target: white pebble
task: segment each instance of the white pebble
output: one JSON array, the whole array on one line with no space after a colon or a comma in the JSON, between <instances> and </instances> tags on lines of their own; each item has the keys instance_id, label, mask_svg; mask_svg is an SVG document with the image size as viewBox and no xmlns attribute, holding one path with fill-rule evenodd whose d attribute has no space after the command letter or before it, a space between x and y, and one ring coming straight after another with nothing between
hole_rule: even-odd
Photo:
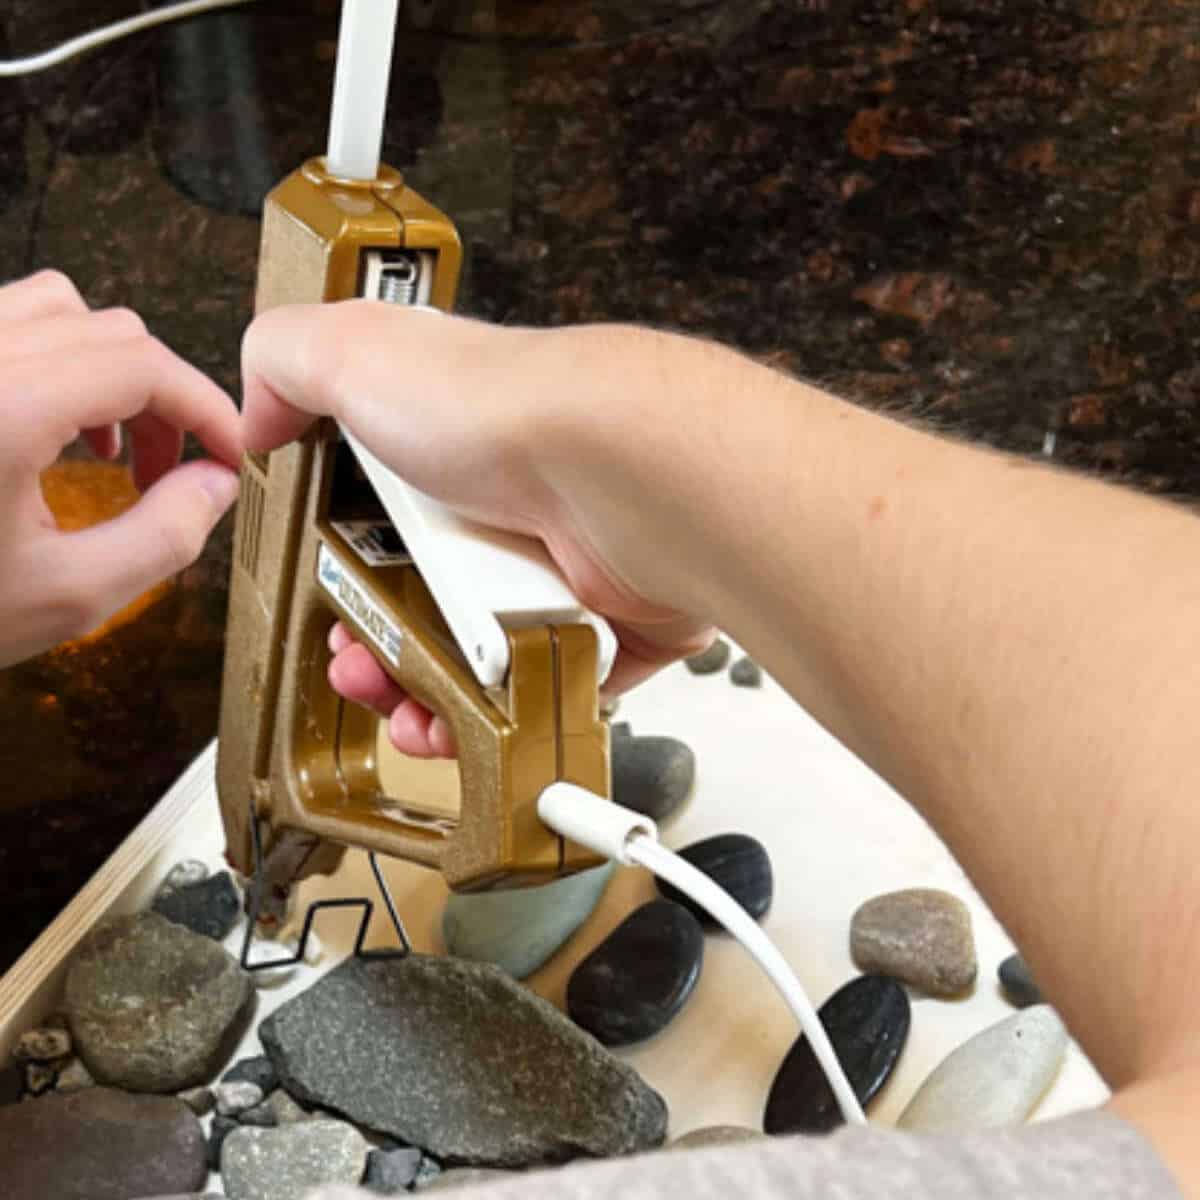
<instances>
[{"instance_id":1,"label":"white pebble","mask_svg":"<svg viewBox=\"0 0 1200 1200\"><path fill-rule=\"evenodd\" d=\"M212 1089L215 1097L217 1110L222 1116L231 1117L255 1107L264 1101L264 1092L258 1085L248 1081L217 1083Z\"/></svg>"},{"instance_id":2,"label":"white pebble","mask_svg":"<svg viewBox=\"0 0 1200 1200\"><path fill-rule=\"evenodd\" d=\"M203 881L209 877L210 873L209 867L204 862L194 859L187 859L179 862L173 867L166 877L163 883L163 889L177 889L192 885Z\"/></svg>"},{"instance_id":3,"label":"white pebble","mask_svg":"<svg viewBox=\"0 0 1200 1200\"><path fill-rule=\"evenodd\" d=\"M254 940L251 944L247 956L248 964L255 965L293 956L297 953L297 942L291 941ZM299 963L293 963L288 965L251 972L252 979L257 988L264 989L277 987L293 976L298 968Z\"/></svg>"},{"instance_id":4,"label":"white pebble","mask_svg":"<svg viewBox=\"0 0 1200 1200\"><path fill-rule=\"evenodd\" d=\"M1016 1125L1025 1121L1049 1087L1061 1067L1068 1041L1066 1030L1054 1010L1045 1004L1032 1006L982 1031L950 1054L923 1083L898 1120L898 1128L922 1133L962 1133Z\"/></svg>"}]
</instances>

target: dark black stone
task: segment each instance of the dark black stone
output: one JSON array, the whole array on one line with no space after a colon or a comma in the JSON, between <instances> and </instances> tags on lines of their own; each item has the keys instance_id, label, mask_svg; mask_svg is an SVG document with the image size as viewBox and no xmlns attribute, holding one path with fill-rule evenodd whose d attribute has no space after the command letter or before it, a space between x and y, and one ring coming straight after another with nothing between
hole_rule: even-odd
<instances>
[{"instance_id":1,"label":"dark black stone","mask_svg":"<svg viewBox=\"0 0 1200 1200\"><path fill-rule=\"evenodd\" d=\"M23 1087L22 1071L17 1067L10 1065L0 1069L0 1107L17 1102L21 1098Z\"/></svg>"},{"instance_id":2,"label":"dark black stone","mask_svg":"<svg viewBox=\"0 0 1200 1200\"><path fill-rule=\"evenodd\" d=\"M215 1114L212 1119L207 1145L207 1161L209 1168L213 1171L220 1171L221 1150L225 1140L231 1132L239 1127L239 1123L236 1119Z\"/></svg>"},{"instance_id":3,"label":"dark black stone","mask_svg":"<svg viewBox=\"0 0 1200 1200\"><path fill-rule=\"evenodd\" d=\"M568 1015L605 1045L619 1046L641 1041L661 1031L684 1006L699 980L703 959L704 941L702 928L688 910L668 900L653 900L636 910L578 965L568 981L566 999Z\"/></svg>"},{"instance_id":4,"label":"dark black stone","mask_svg":"<svg viewBox=\"0 0 1200 1200\"><path fill-rule=\"evenodd\" d=\"M764 846L748 834L730 833L704 839L678 851L679 855L712 879L733 896L752 917L760 920L769 910L773 897L773 874L770 859ZM663 896L689 909L706 928L714 928L717 924L703 908L669 884L659 880L658 887Z\"/></svg>"},{"instance_id":5,"label":"dark black stone","mask_svg":"<svg viewBox=\"0 0 1200 1200\"><path fill-rule=\"evenodd\" d=\"M902 985L886 976L864 975L852 980L832 995L819 1010L820 1018L857 1098L865 1107L887 1081L903 1050L910 1026L910 1003ZM762 1128L767 1134L826 1133L844 1122L834 1094L805 1036L801 1036L788 1052L773 1081L766 1104Z\"/></svg>"},{"instance_id":6,"label":"dark black stone","mask_svg":"<svg viewBox=\"0 0 1200 1200\"><path fill-rule=\"evenodd\" d=\"M165 891L156 898L152 906L153 910L169 920L204 936L220 941L232 930L240 911L240 898L229 872L223 871L202 881L178 889Z\"/></svg>"},{"instance_id":7,"label":"dark black stone","mask_svg":"<svg viewBox=\"0 0 1200 1200\"><path fill-rule=\"evenodd\" d=\"M278 1088L279 1082L277 1073L269 1058L265 1054L241 1059L225 1072L221 1079L223 1083L247 1082L256 1084L266 1097Z\"/></svg>"},{"instance_id":8,"label":"dark black stone","mask_svg":"<svg viewBox=\"0 0 1200 1200\"><path fill-rule=\"evenodd\" d=\"M1014 954L1002 962L998 969L998 975L1004 991L1011 1003L1018 1008L1025 1008L1042 1002L1042 995L1025 962L1019 954Z\"/></svg>"},{"instance_id":9,"label":"dark black stone","mask_svg":"<svg viewBox=\"0 0 1200 1200\"><path fill-rule=\"evenodd\" d=\"M362 1183L367 1190L382 1195L395 1195L406 1191L417 1177L422 1161L422 1151L415 1147L402 1147L388 1150L379 1149L373 1150L368 1154L366 1170Z\"/></svg>"},{"instance_id":10,"label":"dark black stone","mask_svg":"<svg viewBox=\"0 0 1200 1200\"><path fill-rule=\"evenodd\" d=\"M197 1192L206 1182L204 1135L198 1119L183 1103L171 1097L135 1095L103 1087L93 1087L70 1095L54 1094L0 1109L0 1163L4 1164L1 1192L6 1200L126 1200L135 1197Z\"/></svg>"},{"instance_id":11,"label":"dark black stone","mask_svg":"<svg viewBox=\"0 0 1200 1200\"><path fill-rule=\"evenodd\" d=\"M273 1128L279 1124L278 1113L271 1103L265 1101L238 1114L237 1120L240 1124L263 1128Z\"/></svg>"},{"instance_id":12,"label":"dark black stone","mask_svg":"<svg viewBox=\"0 0 1200 1200\"><path fill-rule=\"evenodd\" d=\"M695 776L695 755L687 744L673 737L624 735L613 738L611 746L613 800L658 822L668 817L689 796Z\"/></svg>"}]
</instances>

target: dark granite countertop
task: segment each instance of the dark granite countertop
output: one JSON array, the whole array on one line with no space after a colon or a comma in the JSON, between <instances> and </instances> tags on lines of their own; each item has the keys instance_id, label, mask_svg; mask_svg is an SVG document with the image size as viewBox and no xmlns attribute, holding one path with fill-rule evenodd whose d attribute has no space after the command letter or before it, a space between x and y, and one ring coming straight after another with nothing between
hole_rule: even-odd
<instances>
[{"instance_id":1,"label":"dark granite countertop","mask_svg":"<svg viewBox=\"0 0 1200 1200\"><path fill-rule=\"evenodd\" d=\"M386 133L386 157L456 220L469 250L463 307L488 319L538 324L611 319L653 322L717 336L874 406L1031 454L1052 443L1055 458L1180 497L1200 494L1200 9L1176 0L649 0L406 0ZM235 390L239 337L250 313L260 199L272 182L323 146L338 13L334 0L262 0L249 8L154 31L37 77L0 83L0 279L52 264L70 273L93 305L130 304L171 345ZM229 527L157 607L110 637L0 673L0 968L14 959L215 732ZM26 54L144 6L136 0L9 0L0 19L0 56Z\"/></svg>"}]
</instances>

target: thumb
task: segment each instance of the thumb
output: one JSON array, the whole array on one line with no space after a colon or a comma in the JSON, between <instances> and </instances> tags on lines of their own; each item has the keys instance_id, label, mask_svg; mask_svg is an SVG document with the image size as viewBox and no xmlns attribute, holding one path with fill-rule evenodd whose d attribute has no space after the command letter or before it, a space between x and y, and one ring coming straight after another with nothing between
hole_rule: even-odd
<instances>
[{"instance_id":1,"label":"thumb","mask_svg":"<svg viewBox=\"0 0 1200 1200\"><path fill-rule=\"evenodd\" d=\"M113 520L86 530L64 536L60 543L72 575L85 581L96 606L94 625L99 623L154 585L186 568L199 557L213 528L237 497L238 475L216 461L200 460L174 468L153 485L130 510Z\"/></svg>"}]
</instances>

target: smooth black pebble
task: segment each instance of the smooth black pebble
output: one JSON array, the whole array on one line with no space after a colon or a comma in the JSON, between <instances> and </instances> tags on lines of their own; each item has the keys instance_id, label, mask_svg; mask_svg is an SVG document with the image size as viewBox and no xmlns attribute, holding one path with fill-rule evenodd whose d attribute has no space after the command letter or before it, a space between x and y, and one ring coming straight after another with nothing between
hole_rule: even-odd
<instances>
[{"instance_id":1,"label":"smooth black pebble","mask_svg":"<svg viewBox=\"0 0 1200 1200\"><path fill-rule=\"evenodd\" d=\"M1042 1003L1042 995L1025 962L1019 954L1014 954L1002 962L998 969L998 975L1006 996L1015 1007L1023 1008Z\"/></svg>"},{"instance_id":2,"label":"smooth black pebble","mask_svg":"<svg viewBox=\"0 0 1200 1200\"><path fill-rule=\"evenodd\" d=\"M886 976L864 974L836 991L819 1010L819 1017L859 1102L865 1107L886 1083L904 1048L910 1025L910 1004L902 984ZM801 1036L786 1055L772 1084L765 1107L763 1129L767 1134L826 1133L844 1123L834 1093L806 1037Z\"/></svg>"},{"instance_id":3,"label":"smooth black pebble","mask_svg":"<svg viewBox=\"0 0 1200 1200\"><path fill-rule=\"evenodd\" d=\"M761 919L769 910L773 897L773 874L770 859L764 846L752 837L738 832L714 836L692 844L677 853L732 895L753 918ZM658 888L663 896L689 909L706 928L714 928L718 925L701 906L666 882L658 879Z\"/></svg>"},{"instance_id":4,"label":"smooth black pebble","mask_svg":"<svg viewBox=\"0 0 1200 1200\"><path fill-rule=\"evenodd\" d=\"M684 1006L698 982L703 961L704 939L702 927L688 910L668 900L654 900L637 909L579 964L568 981L566 1000L569 1017L608 1047L636 1043L661 1031Z\"/></svg>"},{"instance_id":5,"label":"smooth black pebble","mask_svg":"<svg viewBox=\"0 0 1200 1200\"><path fill-rule=\"evenodd\" d=\"M229 1134L239 1127L239 1122L234 1119L217 1114L213 1116L207 1143L207 1155L209 1168L215 1172L220 1171L222 1146Z\"/></svg>"}]
</instances>

